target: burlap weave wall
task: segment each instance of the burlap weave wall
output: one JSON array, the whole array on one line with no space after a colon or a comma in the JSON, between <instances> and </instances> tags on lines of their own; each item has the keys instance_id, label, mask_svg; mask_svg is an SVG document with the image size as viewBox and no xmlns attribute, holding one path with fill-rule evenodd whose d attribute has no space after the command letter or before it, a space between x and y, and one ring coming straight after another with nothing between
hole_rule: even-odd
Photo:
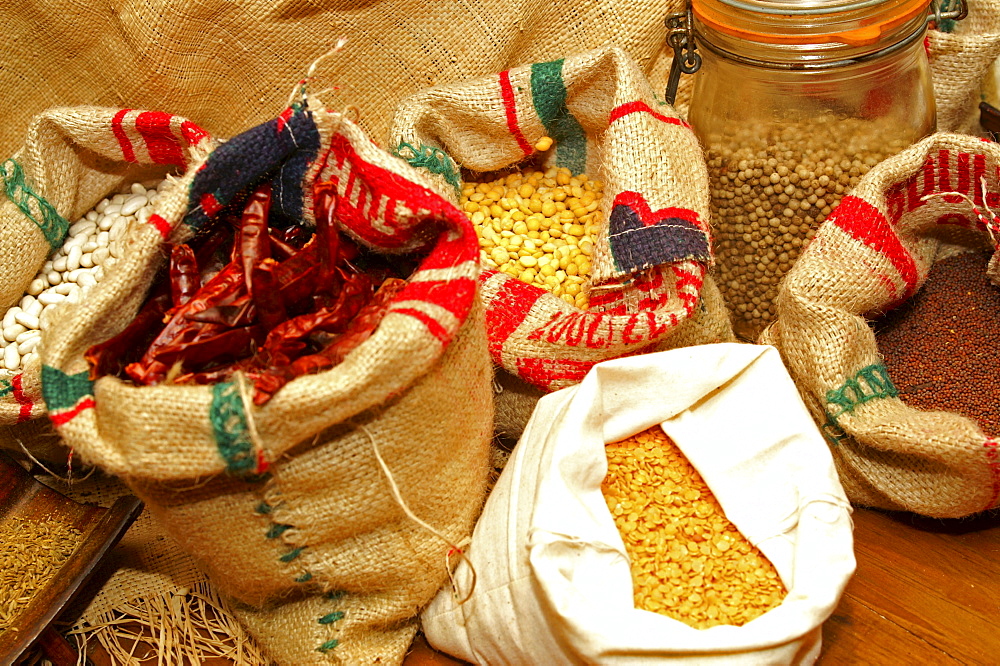
<instances>
[{"instance_id":1,"label":"burlap weave wall","mask_svg":"<svg viewBox=\"0 0 1000 666\"><path fill-rule=\"evenodd\" d=\"M659 90L666 76L664 16L682 5L678 0L551 2L544 0L472 0L468 2L396 0L357 2L330 0L11 0L0 4L0 22L5 40L0 60L0 98L10 101L0 112L0 155L8 155L17 147L32 115L54 105L96 105L163 109L192 118L213 134L227 138L271 118L285 106L293 84L304 76L311 62L332 48L340 36L348 40L348 48L322 63L315 88L339 86L335 94L325 96L331 105L353 104L361 109L361 124L376 141L383 141L398 100L427 86L502 71L518 64L556 59L613 41L638 60L646 72L657 71Z\"/></svg>"}]
</instances>

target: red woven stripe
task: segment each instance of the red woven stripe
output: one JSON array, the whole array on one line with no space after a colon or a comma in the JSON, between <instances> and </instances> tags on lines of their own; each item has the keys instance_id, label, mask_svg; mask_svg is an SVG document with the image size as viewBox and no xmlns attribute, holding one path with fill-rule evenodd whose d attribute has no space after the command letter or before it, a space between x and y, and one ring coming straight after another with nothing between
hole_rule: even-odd
<instances>
[{"instance_id":1,"label":"red woven stripe","mask_svg":"<svg viewBox=\"0 0 1000 666\"><path fill-rule=\"evenodd\" d=\"M658 120L670 124L678 125L690 129L690 125L686 122L678 118L671 117L655 112L649 105L642 101L635 101L623 104L613 109L610 114L609 125L613 124L617 120L633 113L641 112L648 113Z\"/></svg>"},{"instance_id":2,"label":"red woven stripe","mask_svg":"<svg viewBox=\"0 0 1000 666\"><path fill-rule=\"evenodd\" d=\"M898 296L899 301L905 300L915 291L918 277L917 266L911 254L903 245L887 219L873 205L858 197L850 195L844 197L832 216L834 224L852 237L882 254L888 259L903 281L905 286L904 293Z\"/></svg>"},{"instance_id":3,"label":"red woven stripe","mask_svg":"<svg viewBox=\"0 0 1000 666\"><path fill-rule=\"evenodd\" d=\"M533 148L526 140L519 126L517 117L516 104L508 70L499 74L501 92L505 110L507 125L510 132L513 135L525 156L532 154Z\"/></svg>"},{"instance_id":4,"label":"red woven stripe","mask_svg":"<svg viewBox=\"0 0 1000 666\"><path fill-rule=\"evenodd\" d=\"M594 360L584 361L565 359L521 358L517 360L518 375L525 380L537 386L546 387L557 381L577 383L582 380L590 369L598 361Z\"/></svg>"},{"instance_id":5,"label":"red woven stripe","mask_svg":"<svg viewBox=\"0 0 1000 666\"><path fill-rule=\"evenodd\" d=\"M141 113L136 119L136 127L145 142L150 157L154 163L184 166L185 162L184 154L171 126L172 115L164 112L149 111Z\"/></svg>"},{"instance_id":6,"label":"red woven stripe","mask_svg":"<svg viewBox=\"0 0 1000 666\"><path fill-rule=\"evenodd\" d=\"M32 401L24 394L22 386L22 374L18 374L13 377L11 381L11 386L13 390L13 395L20 408L17 423L21 423L30 420L33 407Z\"/></svg>"},{"instance_id":7,"label":"red woven stripe","mask_svg":"<svg viewBox=\"0 0 1000 666\"><path fill-rule=\"evenodd\" d=\"M212 193L206 193L200 198L200 203L205 213L210 217L216 215L223 207Z\"/></svg>"},{"instance_id":8,"label":"red woven stripe","mask_svg":"<svg viewBox=\"0 0 1000 666\"><path fill-rule=\"evenodd\" d=\"M148 223L151 225L160 233L162 237L167 238L172 230L170 224L165 219L158 215L154 214L149 216Z\"/></svg>"},{"instance_id":9,"label":"red woven stripe","mask_svg":"<svg viewBox=\"0 0 1000 666\"><path fill-rule=\"evenodd\" d=\"M405 308L399 309L392 309L391 312L410 316L416 319L422 323L427 327L428 331L443 343L447 343L451 337L448 332L436 319L425 313L415 309Z\"/></svg>"},{"instance_id":10,"label":"red woven stripe","mask_svg":"<svg viewBox=\"0 0 1000 666\"><path fill-rule=\"evenodd\" d=\"M124 159L129 162L137 162L132 144L122 126L122 122L124 118L132 109L122 109L114 115L112 122L112 129L115 136L118 141L123 154Z\"/></svg>"},{"instance_id":11,"label":"red woven stripe","mask_svg":"<svg viewBox=\"0 0 1000 666\"><path fill-rule=\"evenodd\" d=\"M459 278L454 280L442 281L410 282L399 296L399 300L418 300L428 302L446 309L458 318L464 317L467 310L466 302L475 296L476 282L470 278Z\"/></svg>"},{"instance_id":12,"label":"red woven stripe","mask_svg":"<svg viewBox=\"0 0 1000 666\"><path fill-rule=\"evenodd\" d=\"M991 498L983 508L984 510L992 508L996 505L998 499L1000 499L1000 449L996 440L988 438L984 444L986 448L986 455L991 474L992 486L992 493Z\"/></svg>"},{"instance_id":13,"label":"red woven stripe","mask_svg":"<svg viewBox=\"0 0 1000 666\"><path fill-rule=\"evenodd\" d=\"M88 396L79 402L69 411L49 415L50 419L55 426L60 426L68 422L87 409L94 408L96 404L92 396Z\"/></svg>"},{"instance_id":14,"label":"red woven stripe","mask_svg":"<svg viewBox=\"0 0 1000 666\"><path fill-rule=\"evenodd\" d=\"M196 145L206 138L210 136L209 133L204 130L194 123L186 120L181 123L181 132L182 136L188 145L192 146Z\"/></svg>"},{"instance_id":15,"label":"red woven stripe","mask_svg":"<svg viewBox=\"0 0 1000 666\"><path fill-rule=\"evenodd\" d=\"M488 344L491 356L496 363L501 364L503 346L544 292L515 278L508 278L488 305L485 317L488 334ZM498 272L494 271L484 271L479 279L484 282Z\"/></svg>"}]
</instances>

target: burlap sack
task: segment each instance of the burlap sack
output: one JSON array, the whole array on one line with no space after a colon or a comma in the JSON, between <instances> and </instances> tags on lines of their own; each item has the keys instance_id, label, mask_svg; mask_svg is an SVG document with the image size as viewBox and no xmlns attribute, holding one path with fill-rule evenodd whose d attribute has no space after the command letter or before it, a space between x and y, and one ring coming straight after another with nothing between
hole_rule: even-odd
<instances>
[{"instance_id":1,"label":"burlap sack","mask_svg":"<svg viewBox=\"0 0 1000 666\"><path fill-rule=\"evenodd\" d=\"M21 148L0 166L6 196L0 200L0 300L0 313L18 303L50 253L64 242L69 226L106 196L131 183L174 174L180 178L178 188L163 192L148 223L129 231L128 250L140 264L155 257L165 236L170 235L187 207L184 188L216 142L198 126L182 117L155 111L82 107L51 109L33 118ZM45 414L40 387L40 364L34 363L16 373L0 368L0 425L17 423ZM129 276L118 270L116 295L124 308L144 296L129 284ZM75 318L88 308L88 304L64 304L52 313L58 317Z\"/></svg>"},{"instance_id":2,"label":"burlap sack","mask_svg":"<svg viewBox=\"0 0 1000 666\"><path fill-rule=\"evenodd\" d=\"M546 391L578 383L595 362L634 353L732 339L725 310L712 299L701 298L711 260L709 239L707 174L697 139L671 107L658 103L640 68L621 48L606 46L552 62L536 63L467 82L430 88L403 101L394 118L390 143L398 153L432 172L440 195L457 202L458 169L485 173L510 167L536 155L533 145L544 135L555 139L554 147L542 156L543 164L567 168L574 174L584 173L605 183L602 207L605 216L594 250L590 310L582 311L549 292L495 270L484 270L481 277L491 355L496 365Z\"/></svg>"},{"instance_id":3,"label":"burlap sack","mask_svg":"<svg viewBox=\"0 0 1000 666\"><path fill-rule=\"evenodd\" d=\"M465 80L530 62L549 60L613 41L635 57L647 72L656 74L661 95L671 51L665 45L664 15L683 10L680 0L641 0L626 2L520 0L465 3L392 0L341 3L273 2L269 0L96 0L82 4L73 0L38 0L32 3L0 2L0 19L7 45L0 68L0 98L18 101L0 110L0 156L16 148L31 117L49 106L89 104L167 108L196 119L216 136L232 136L267 120L287 101L287 82L299 79L312 61L328 51L340 36L348 39L350 48L324 63L322 85L339 87L330 104L338 108L350 102L365 110L359 122L375 140L384 142L394 107L406 96L436 83Z\"/></svg>"},{"instance_id":4,"label":"burlap sack","mask_svg":"<svg viewBox=\"0 0 1000 666\"><path fill-rule=\"evenodd\" d=\"M817 235L784 280L778 299L778 320L762 334L761 342L777 346L812 413L826 434L848 496L858 504L889 509L902 509L936 517L960 517L996 506L1000 497L1000 460L994 433L983 433L975 421L955 413L917 410L904 404L885 369L869 319L905 301L921 287L934 261L948 247L943 239L957 228L977 229L979 240L989 237L983 219L973 210L970 200L982 211L998 203L1000 146L965 135L935 134L873 168L819 229Z\"/></svg>"},{"instance_id":5,"label":"burlap sack","mask_svg":"<svg viewBox=\"0 0 1000 666\"><path fill-rule=\"evenodd\" d=\"M123 478L220 591L234 599L234 611L272 659L284 664L398 663L416 630L416 614L446 580L448 549L468 534L482 502L488 470L491 431L490 368L476 286L476 237L461 212L420 184L423 175L377 148L354 123L339 114L310 109L303 101L270 122L229 140L213 153L190 188L186 228L195 229L249 183L268 177L287 186L273 206L310 218L312 183L333 181L339 187L335 214L343 230L371 247L389 253L422 247L426 255L374 334L334 369L290 381L262 408L246 402L239 377L213 386L172 385L136 386L109 376L91 382L82 354L92 344L114 332L96 321L121 309L111 285L99 284L86 317L63 321L46 334L44 392L51 416L65 440L83 459ZM137 290L148 289L152 273L135 265Z\"/></svg>"},{"instance_id":6,"label":"burlap sack","mask_svg":"<svg viewBox=\"0 0 1000 666\"><path fill-rule=\"evenodd\" d=\"M937 130L978 134L982 131L978 125L978 105L986 76L1000 54L1000 3L996 0L965 0L969 9L968 17L960 21L945 20L935 24L927 31L926 47L931 68L937 113ZM939 0L941 5L948 5L947 0Z\"/></svg>"}]
</instances>

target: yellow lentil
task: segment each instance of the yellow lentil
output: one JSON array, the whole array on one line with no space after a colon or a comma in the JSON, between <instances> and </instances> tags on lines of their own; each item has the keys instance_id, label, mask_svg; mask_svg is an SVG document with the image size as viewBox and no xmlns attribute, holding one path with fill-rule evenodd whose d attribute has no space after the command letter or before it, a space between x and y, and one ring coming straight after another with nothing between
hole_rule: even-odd
<instances>
[{"instance_id":1,"label":"yellow lentil","mask_svg":"<svg viewBox=\"0 0 1000 666\"><path fill-rule=\"evenodd\" d=\"M699 629L723 624L740 626L779 605L787 593L774 567L732 524L699 474L661 428L654 427L629 438L606 446L609 470L601 487L609 509L621 534L630 559L636 608L660 613Z\"/></svg>"},{"instance_id":2,"label":"yellow lentil","mask_svg":"<svg viewBox=\"0 0 1000 666\"><path fill-rule=\"evenodd\" d=\"M459 204L476 228L484 263L532 285L548 290L572 305L585 310L589 304L589 278L595 235L599 232L601 221L600 201L603 193L603 184L584 175L574 176L568 169L550 168L545 171L532 170L521 173L516 172L486 183L465 182Z\"/></svg>"}]
</instances>

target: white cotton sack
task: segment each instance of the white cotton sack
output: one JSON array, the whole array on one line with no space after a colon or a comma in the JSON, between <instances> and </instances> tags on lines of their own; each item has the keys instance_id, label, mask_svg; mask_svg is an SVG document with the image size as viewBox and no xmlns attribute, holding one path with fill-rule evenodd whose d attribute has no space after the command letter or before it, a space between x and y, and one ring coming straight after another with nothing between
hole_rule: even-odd
<instances>
[{"instance_id":1,"label":"white cotton sack","mask_svg":"<svg viewBox=\"0 0 1000 666\"><path fill-rule=\"evenodd\" d=\"M456 589L443 589L421 616L429 644L452 655L479 664L632 664L670 661L701 664L809 664L819 656L822 624L835 608L855 567L850 509L825 443L773 346L715 344L618 359L597 364L579 384L542 397L478 520L467 555L455 568ZM663 615L634 608L628 554L600 489L608 467L604 446L660 424L712 489L730 522L773 563L789 593L779 606L743 626L718 626L700 631Z\"/></svg>"}]
</instances>

